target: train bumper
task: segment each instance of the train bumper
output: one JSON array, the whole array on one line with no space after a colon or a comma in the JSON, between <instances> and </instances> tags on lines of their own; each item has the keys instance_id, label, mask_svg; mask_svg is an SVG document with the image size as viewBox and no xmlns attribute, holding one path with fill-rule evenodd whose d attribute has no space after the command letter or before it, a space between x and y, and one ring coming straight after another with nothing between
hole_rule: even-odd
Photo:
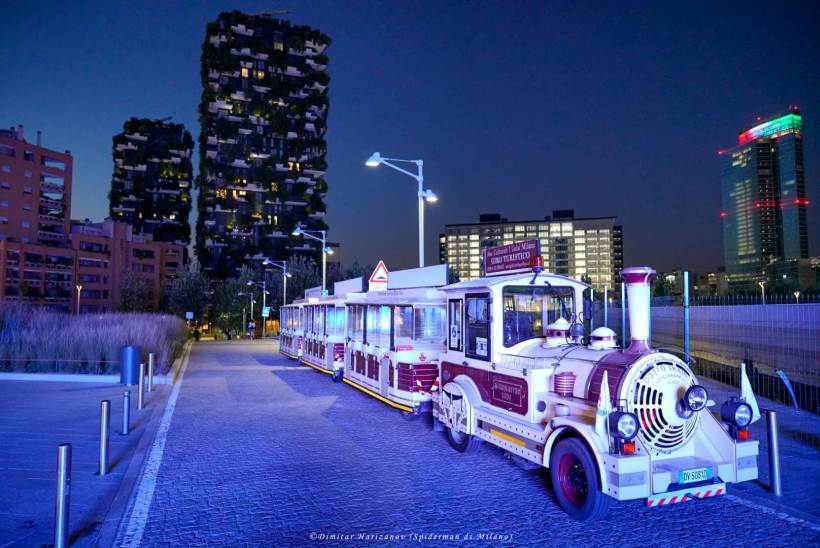
<instances>
[{"instance_id":1,"label":"train bumper","mask_svg":"<svg viewBox=\"0 0 820 548\"><path fill-rule=\"evenodd\" d=\"M702 499L726 494L726 483L714 483L716 484L704 485L697 487L690 487L653 495L647 498L646 503L647 507L670 505L695 499Z\"/></svg>"}]
</instances>

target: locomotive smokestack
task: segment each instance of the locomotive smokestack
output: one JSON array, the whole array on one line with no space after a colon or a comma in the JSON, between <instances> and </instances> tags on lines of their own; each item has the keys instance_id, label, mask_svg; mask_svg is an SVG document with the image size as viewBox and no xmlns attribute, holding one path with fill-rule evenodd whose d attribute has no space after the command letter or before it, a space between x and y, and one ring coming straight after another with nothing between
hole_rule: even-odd
<instances>
[{"instance_id":1,"label":"locomotive smokestack","mask_svg":"<svg viewBox=\"0 0 820 548\"><path fill-rule=\"evenodd\" d=\"M647 351L650 347L649 333L650 315L650 298L651 282L657 272L653 268L645 267L630 267L622 270L621 275L627 286L627 293L630 331L630 344L626 351L636 353Z\"/></svg>"}]
</instances>

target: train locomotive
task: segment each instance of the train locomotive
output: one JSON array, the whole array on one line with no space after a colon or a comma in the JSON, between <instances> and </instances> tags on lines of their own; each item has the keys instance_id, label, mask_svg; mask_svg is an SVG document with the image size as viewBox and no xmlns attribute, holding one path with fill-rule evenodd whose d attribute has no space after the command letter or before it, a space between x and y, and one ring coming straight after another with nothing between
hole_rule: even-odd
<instances>
[{"instance_id":1,"label":"train locomotive","mask_svg":"<svg viewBox=\"0 0 820 548\"><path fill-rule=\"evenodd\" d=\"M758 442L749 438L748 425L758 417L756 403L733 397L718 410L685 361L670 353L652 349L649 338L649 298L653 269L646 267L625 268L621 273L627 288L631 341L618 349L615 332L602 326L587 334L582 324L591 307L588 298L590 286L578 280L543 272L537 265L532 271L511 273L445 285L428 291L426 305L441 311L443 338L423 364L436 367L436 379L425 387L405 384L412 392L397 390L403 350L396 340L398 309L414 302L390 291L346 296L345 374L355 378L349 383L388 403L399 403L415 413L431 409L436 430L442 430L453 449L467 454L481 442L493 444L534 465L548 468L557 502L573 519L594 520L605 515L612 500L644 500L647 506L660 506L725 494L726 484L757 479ZM367 349L376 339L379 345L373 360Z\"/></svg>"}]
</instances>

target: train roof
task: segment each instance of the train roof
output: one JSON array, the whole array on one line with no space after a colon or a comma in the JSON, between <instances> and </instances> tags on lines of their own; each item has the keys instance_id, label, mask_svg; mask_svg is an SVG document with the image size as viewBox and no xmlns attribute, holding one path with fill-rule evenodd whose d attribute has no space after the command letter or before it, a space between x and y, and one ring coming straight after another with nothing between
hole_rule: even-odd
<instances>
[{"instance_id":1,"label":"train roof","mask_svg":"<svg viewBox=\"0 0 820 548\"><path fill-rule=\"evenodd\" d=\"M479 288L490 288L507 284L520 282L529 285L533 278L534 272L528 272L499 276L492 276L459 282L442 287L442 291L454 291L467 290ZM591 285L576 279L564 276L546 272L538 273L537 279L542 280L549 277L551 284L554 280L557 282L570 284L587 288L591 287Z\"/></svg>"}]
</instances>

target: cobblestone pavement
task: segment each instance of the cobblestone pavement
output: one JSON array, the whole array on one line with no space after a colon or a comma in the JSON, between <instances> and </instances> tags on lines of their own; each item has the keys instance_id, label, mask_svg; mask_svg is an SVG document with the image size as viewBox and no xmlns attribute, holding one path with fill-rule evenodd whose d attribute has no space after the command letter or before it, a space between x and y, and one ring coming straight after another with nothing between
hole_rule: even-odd
<instances>
[{"instance_id":1,"label":"cobblestone pavement","mask_svg":"<svg viewBox=\"0 0 820 548\"><path fill-rule=\"evenodd\" d=\"M447 537L478 544L601 545L773 546L820 544L820 525L736 495L741 491L730 486L730 496L647 510L640 502L614 503L607 518L589 525L570 520L555 504L544 472L522 470L501 451L485 444L477 453L462 456L451 449L442 434L434 432L428 419L404 419L399 412L323 375L279 356L273 342L201 342L194 347L173 416L142 542L142 546L358 544L438 544Z\"/></svg>"}]
</instances>

